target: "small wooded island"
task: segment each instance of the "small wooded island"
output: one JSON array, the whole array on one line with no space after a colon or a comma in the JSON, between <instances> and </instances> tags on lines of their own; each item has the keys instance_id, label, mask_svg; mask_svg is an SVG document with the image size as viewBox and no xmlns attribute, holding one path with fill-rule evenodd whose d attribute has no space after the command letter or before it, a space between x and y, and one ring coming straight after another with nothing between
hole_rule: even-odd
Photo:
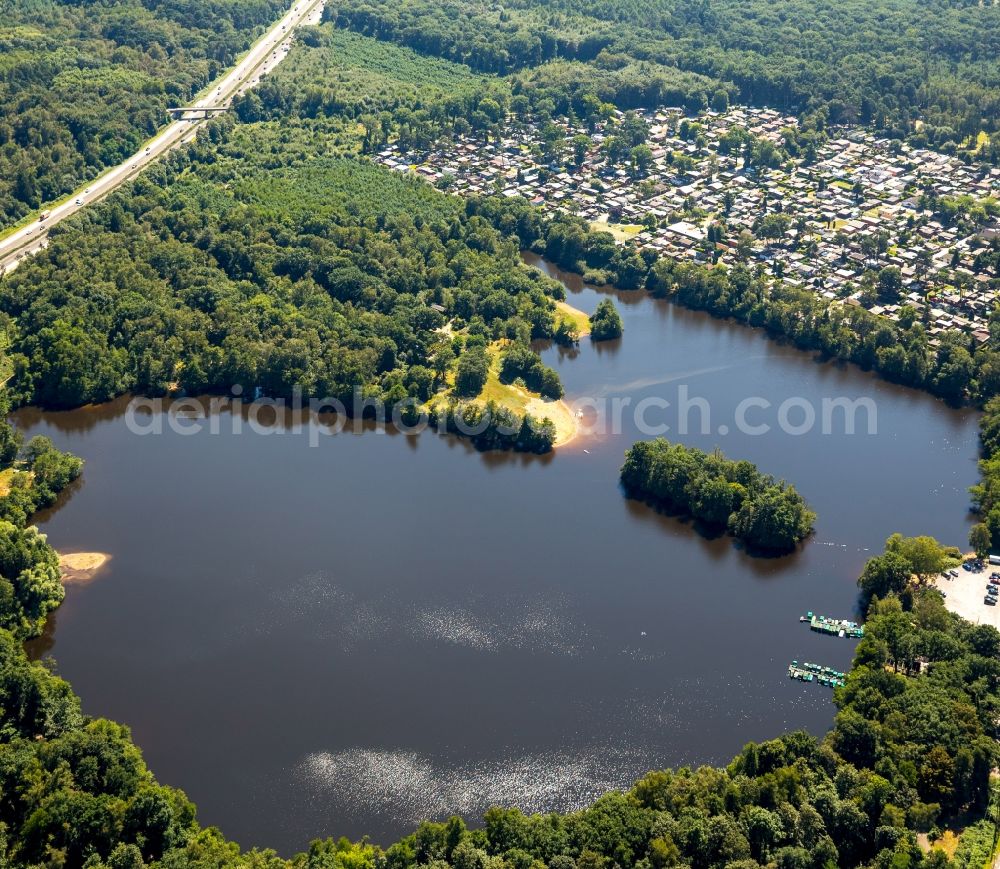
<instances>
[{"instance_id":1,"label":"small wooded island","mask_svg":"<svg viewBox=\"0 0 1000 869\"><path fill-rule=\"evenodd\" d=\"M635 443L628 451L621 472L621 480L628 495L688 516L715 528L722 528L754 549L771 552L788 551L812 532L816 515L792 486L760 472L750 461L731 461L718 450L710 453L660 439Z\"/></svg>"},{"instance_id":2,"label":"small wooded island","mask_svg":"<svg viewBox=\"0 0 1000 869\"><path fill-rule=\"evenodd\" d=\"M623 330L623 324L620 316L612 301L607 298L600 302L595 311L589 318L591 339L595 341L608 340L621 337Z\"/></svg>"}]
</instances>

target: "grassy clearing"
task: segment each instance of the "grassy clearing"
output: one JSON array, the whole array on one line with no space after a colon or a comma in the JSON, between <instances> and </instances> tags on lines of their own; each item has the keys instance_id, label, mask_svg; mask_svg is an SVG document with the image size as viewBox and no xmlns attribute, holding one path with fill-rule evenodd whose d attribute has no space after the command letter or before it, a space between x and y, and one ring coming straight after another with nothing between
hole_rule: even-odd
<instances>
[{"instance_id":1,"label":"grassy clearing","mask_svg":"<svg viewBox=\"0 0 1000 869\"><path fill-rule=\"evenodd\" d=\"M508 341L499 341L491 343L488 349L491 362L487 381L479 397L483 402L492 400L520 415L524 415L532 398L539 396L512 384L505 384L500 381L500 356Z\"/></svg>"},{"instance_id":2,"label":"grassy clearing","mask_svg":"<svg viewBox=\"0 0 1000 869\"><path fill-rule=\"evenodd\" d=\"M487 349L490 359L490 368L486 383L475 401L484 404L491 401L511 411L519 416L530 414L537 419L549 419L556 428L555 446L561 446L571 441L577 435L577 423L569 406L565 401L546 399L537 394L516 385L502 383L500 379L500 356L508 341L501 340L491 343ZM450 372L446 378L448 391L431 398L427 406L434 406L440 398L450 397L455 375ZM577 311L582 317L587 316Z\"/></svg>"},{"instance_id":3,"label":"grassy clearing","mask_svg":"<svg viewBox=\"0 0 1000 869\"><path fill-rule=\"evenodd\" d=\"M641 232L644 227L640 224L621 224L611 223L604 219L591 222L591 228L596 231L602 231L610 233L618 242L624 242L633 238Z\"/></svg>"},{"instance_id":4,"label":"grassy clearing","mask_svg":"<svg viewBox=\"0 0 1000 869\"><path fill-rule=\"evenodd\" d=\"M590 327L589 316L584 312L574 307L567 302L563 301L556 301L556 308L561 319L568 320L572 323L580 338L590 334Z\"/></svg>"},{"instance_id":5,"label":"grassy clearing","mask_svg":"<svg viewBox=\"0 0 1000 869\"><path fill-rule=\"evenodd\" d=\"M344 206L372 215L389 215L404 213L429 219L448 219L457 215L464 205L459 200L443 196L431 186L412 176L389 172L369 162L335 157L321 157L306 164L257 173L234 184L232 189L236 199L278 213L299 216L306 214L319 215Z\"/></svg>"},{"instance_id":6,"label":"grassy clearing","mask_svg":"<svg viewBox=\"0 0 1000 869\"><path fill-rule=\"evenodd\" d=\"M12 477L17 472L15 468L11 467L0 471L0 497L6 496L10 492L10 488Z\"/></svg>"}]
</instances>

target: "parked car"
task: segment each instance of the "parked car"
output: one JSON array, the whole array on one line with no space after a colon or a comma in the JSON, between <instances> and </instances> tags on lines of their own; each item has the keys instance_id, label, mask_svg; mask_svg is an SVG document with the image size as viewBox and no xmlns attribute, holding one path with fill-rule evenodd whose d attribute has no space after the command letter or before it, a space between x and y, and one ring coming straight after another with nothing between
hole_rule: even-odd
<instances>
[{"instance_id":1,"label":"parked car","mask_svg":"<svg viewBox=\"0 0 1000 869\"><path fill-rule=\"evenodd\" d=\"M986 596L984 599L984 603L989 606L995 606L997 603L997 598L992 596Z\"/></svg>"}]
</instances>

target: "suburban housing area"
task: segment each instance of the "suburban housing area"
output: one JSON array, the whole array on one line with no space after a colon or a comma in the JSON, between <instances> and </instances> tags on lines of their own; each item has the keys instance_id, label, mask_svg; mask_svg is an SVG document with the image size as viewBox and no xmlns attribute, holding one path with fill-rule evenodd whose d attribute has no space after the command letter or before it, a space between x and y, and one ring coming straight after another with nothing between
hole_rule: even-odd
<instances>
[{"instance_id":1,"label":"suburban housing area","mask_svg":"<svg viewBox=\"0 0 1000 869\"><path fill-rule=\"evenodd\" d=\"M616 241L679 259L706 262L748 262L788 284L812 288L819 297L865 308L894 321L922 321L931 337L943 330L964 330L985 343L998 281L997 223L1000 168L967 164L952 156L880 138L862 128L838 127L801 142L799 120L772 109L739 106L688 117L678 108L622 113L588 129L563 117L551 124L509 122L505 132L488 144L466 138L423 152L393 144L379 152L377 159L394 170L414 172L440 187L464 194L522 196L539 206L572 212L613 233Z\"/></svg>"}]
</instances>

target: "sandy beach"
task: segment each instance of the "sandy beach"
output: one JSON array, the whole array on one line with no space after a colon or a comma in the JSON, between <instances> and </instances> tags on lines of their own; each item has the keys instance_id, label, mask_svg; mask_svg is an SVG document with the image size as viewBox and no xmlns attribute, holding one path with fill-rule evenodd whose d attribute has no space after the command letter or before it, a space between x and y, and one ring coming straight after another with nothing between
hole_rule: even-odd
<instances>
[{"instance_id":1,"label":"sandy beach","mask_svg":"<svg viewBox=\"0 0 1000 869\"><path fill-rule=\"evenodd\" d=\"M578 432L578 423L569 405L563 400L547 400L537 397L533 397L525 403L525 410L538 419L549 418L556 428L556 436L553 446L557 448L571 442L576 436Z\"/></svg>"},{"instance_id":2,"label":"sandy beach","mask_svg":"<svg viewBox=\"0 0 1000 869\"><path fill-rule=\"evenodd\" d=\"M82 552L78 553L60 553L59 560L63 582L67 584L72 583L82 583L89 582L110 559L110 555L106 553L92 552Z\"/></svg>"}]
</instances>

